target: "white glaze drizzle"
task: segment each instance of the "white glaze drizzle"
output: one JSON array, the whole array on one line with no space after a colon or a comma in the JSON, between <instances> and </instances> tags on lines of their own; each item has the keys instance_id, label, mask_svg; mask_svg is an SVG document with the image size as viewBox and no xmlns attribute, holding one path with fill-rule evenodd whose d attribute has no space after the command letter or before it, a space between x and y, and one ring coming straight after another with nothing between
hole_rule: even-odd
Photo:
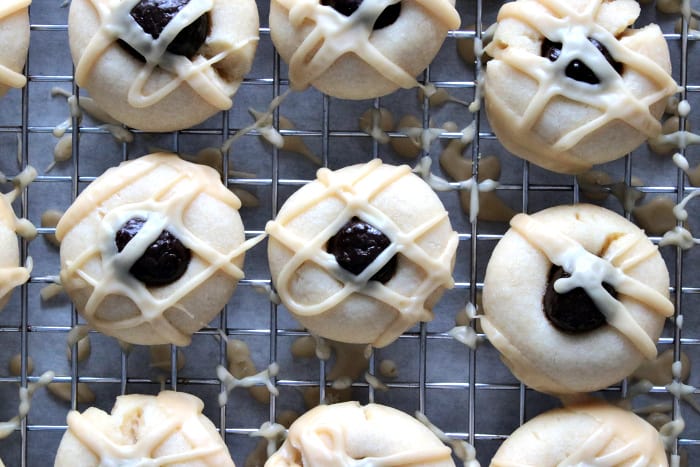
<instances>
[{"instance_id":1,"label":"white glaze drizzle","mask_svg":"<svg viewBox=\"0 0 700 467\"><path fill-rule=\"evenodd\" d=\"M662 316L669 317L673 315L674 307L668 298L645 284L625 274L626 270L631 269L657 252L657 248L650 243L642 233L628 233L612 242L601 258L587 251L580 243L560 232L552 231L551 226L546 226L527 214L517 214L511 221L511 226L529 242L540 250L554 264L561 266L571 277L558 279L554 284L555 292L562 294L579 287L583 288L610 325L632 342L635 347L647 358L654 358L657 353L655 343L634 319L625 306L604 289L603 283L609 284L619 293L637 300ZM634 249L635 254L624 260L619 259Z\"/></svg>"},{"instance_id":2,"label":"white glaze drizzle","mask_svg":"<svg viewBox=\"0 0 700 467\"><path fill-rule=\"evenodd\" d=\"M128 94L128 103L134 108L145 108L156 104L165 98L182 84L186 83L208 103L217 109L228 110L232 104L230 97L240 86L240 80L232 83L224 81L214 69L214 65L251 43L260 40L257 36L245 38L235 43L228 43L223 51L210 58L198 55L191 60L186 57L168 52L167 47L183 29L214 8L214 0L191 0L164 28L157 40L144 31L130 14L131 10L140 0L130 0L102 2L91 0L100 20L100 27L89 43L76 65L75 78L79 86L86 86L90 78L90 73L100 58L112 44L119 39L127 43L145 58L146 62L135 77ZM157 66L171 74L173 78L159 89L150 94L145 94L145 88Z\"/></svg>"},{"instance_id":3,"label":"white glaze drizzle","mask_svg":"<svg viewBox=\"0 0 700 467\"><path fill-rule=\"evenodd\" d=\"M411 168L405 165L394 167L393 173L385 177L375 179L370 187L366 183L372 172L383 163L380 159L375 159L363 166L353 180L348 181L326 168L317 171L317 179L325 188L316 196L274 220L267 223L265 232L295 253L280 271L275 285L283 303L293 312L302 316L313 316L325 313L353 294L362 294L394 308L397 312L397 317L372 344L379 348L391 342L413 323L432 319L432 312L425 307L426 300L439 287L452 288L453 282L450 264L458 243L457 234L453 232L442 253L436 257L430 257L415 241L447 219L447 211L436 212L433 218L409 232L404 232L384 213L371 205L371 199L395 181L410 174ZM333 235L354 215L383 232L392 242L369 266L356 276L340 267L332 254L326 252L322 245ZM314 263L342 284L341 289L320 302L306 305L296 300L290 290L296 271L306 262ZM401 253L406 259L415 263L425 272L425 279L408 297L397 293L377 281L369 281L396 253ZM341 199L345 206L328 226L311 239L301 239L284 226L319 202L330 197ZM357 184L362 186L361 191L356 188Z\"/></svg>"},{"instance_id":4,"label":"white glaze drizzle","mask_svg":"<svg viewBox=\"0 0 700 467\"><path fill-rule=\"evenodd\" d=\"M672 230L665 232L663 236L659 242L659 246L663 246L670 245L677 246L684 250L687 250L695 246L696 242L691 233L685 227L677 226Z\"/></svg>"},{"instance_id":5,"label":"white glaze drizzle","mask_svg":"<svg viewBox=\"0 0 700 467\"><path fill-rule=\"evenodd\" d=\"M26 83L26 77L21 73L14 71L0 63L0 84L15 88L22 88ZM9 16L27 7L31 4L31 0L3 0L0 6L0 20Z\"/></svg>"},{"instance_id":6,"label":"white glaze drizzle","mask_svg":"<svg viewBox=\"0 0 700 467\"><path fill-rule=\"evenodd\" d=\"M658 134L652 138L654 144L663 145L671 145L677 148L683 149L691 145L700 144L700 135L692 133L688 131L677 131L669 134Z\"/></svg>"},{"instance_id":7,"label":"white glaze drizzle","mask_svg":"<svg viewBox=\"0 0 700 467\"><path fill-rule=\"evenodd\" d=\"M581 445L579 449L562 462L558 464L558 467L563 467L577 465L583 465L606 466L619 465L627 462L634 467L641 467L648 466L652 455L652 449L654 444L650 443L648 439L640 438L633 440L612 452L599 454L612 440L615 436L615 427L604 424L597 430ZM617 429L624 429L624 427L620 427Z\"/></svg>"},{"instance_id":8,"label":"white glaze drizzle","mask_svg":"<svg viewBox=\"0 0 700 467\"><path fill-rule=\"evenodd\" d=\"M454 339L468 347L474 350L479 342L479 338L475 330L470 326L456 326L450 329L447 333L449 335Z\"/></svg>"},{"instance_id":9,"label":"white glaze drizzle","mask_svg":"<svg viewBox=\"0 0 700 467\"><path fill-rule=\"evenodd\" d=\"M672 230L665 232L659 243L659 246L674 245L679 247L684 250L690 249L697 243L691 232L682 226L675 226ZM677 220L684 223L688 217L688 213L685 208L688 202L700 195L700 191L693 191L682 199L678 204L673 207L673 213ZM687 167L687 160L679 153L674 156L674 161L679 168L683 169L685 163Z\"/></svg>"},{"instance_id":10,"label":"white glaze drizzle","mask_svg":"<svg viewBox=\"0 0 700 467\"><path fill-rule=\"evenodd\" d=\"M278 440L286 434L286 429L283 425L276 423L264 422L259 429L251 433L248 436L264 438L266 442L267 448L266 446L267 457L270 457L276 451Z\"/></svg>"},{"instance_id":11,"label":"white glaze drizzle","mask_svg":"<svg viewBox=\"0 0 700 467\"><path fill-rule=\"evenodd\" d=\"M349 53L355 54L388 80L403 88L412 88L420 85L410 74L382 54L370 41L373 25L384 9L401 0L364 0L352 15L345 16L329 6L324 6L317 0L277 0L288 12L290 24L294 27L299 27L306 21L312 21L315 25L291 58L289 65L289 74L292 88L299 90L304 89L312 82L319 77L342 56ZM460 23L460 18L454 7L445 0L415 0L419 5L449 29L456 29Z\"/></svg>"},{"instance_id":12,"label":"white glaze drizzle","mask_svg":"<svg viewBox=\"0 0 700 467\"><path fill-rule=\"evenodd\" d=\"M470 190L470 222L475 222L479 213L479 192L489 192L495 190L498 186L498 182L490 179L486 179L477 183L474 177L458 182L451 183L444 179L433 174L430 170L432 163L432 159L426 155L419 162L413 170L425 180L433 190L438 191L465 190Z\"/></svg>"},{"instance_id":13,"label":"white glaze drizzle","mask_svg":"<svg viewBox=\"0 0 700 467\"><path fill-rule=\"evenodd\" d=\"M276 396L280 395L271 378L275 376L279 373L279 367L277 363L272 363L264 370L253 375L244 377L239 379L232 375L226 368L221 365L217 366L217 377L224 385L225 389L219 396L219 402L220 406L226 405L229 393L234 389L238 387L250 388L250 387L262 385L266 386L270 393Z\"/></svg>"},{"instance_id":14,"label":"white glaze drizzle","mask_svg":"<svg viewBox=\"0 0 700 467\"><path fill-rule=\"evenodd\" d=\"M656 431L650 426L644 429L638 428L634 430L634 436L630 436L631 421L626 417L615 417L610 415L603 417L597 416L595 412L588 412L583 408L569 407L564 409L573 413L595 418L599 425L576 450L563 460L556 464L556 467L598 467L623 465L633 467L646 467L662 465L654 462L658 457L655 452L659 437ZM535 465L509 460L500 460L496 455L491 465L499 467L540 467ZM612 448L611 445L614 441L618 441ZM647 424L640 419L640 423Z\"/></svg>"},{"instance_id":15,"label":"white glaze drizzle","mask_svg":"<svg viewBox=\"0 0 700 467\"><path fill-rule=\"evenodd\" d=\"M252 114L256 119L254 123L239 130L225 141L221 147L221 153L227 153L235 141L241 138L253 130L262 129L261 134L264 134L266 139L270 135L277 131L272 125L273 117L273 113L293 90L289 89L273 99L268 106L267 110L263 112L256 111ZM274 142L270 141L272 145Z\"/></svg>"},{"instance_id":16,"label":"white glaze drizzle","mask_svg":"<svg viewBox=\"0 0 700 467\"><path fill-rule=\"evenodd\" d=\"M102 467L157 467L191 462L206 466L219 467L224 465L233 466L224 443L212 437L200 420L203 404L198 398L182 393L165 391L156 396L129 395L119 397L127 398L123 403L132 398L135 406L149 404L149 399L155 399L155 403L162 406L159 412L161 416L157 425L147 432L144 430L137 433L138 438L131 443L122 441L111 424L99 424L91 417L76 411L69 412L67 419L68 428L73 435L97 457ZM181 452L159 455L155 453L170 438L178 433L184 437L188 446L195 446ZM137 410L137 406L130 411Z\"/></svg>"},{"instance_id":17,"label":"white glaze drizzle","mask_svg":"<svg viewBox=\"0 0 700 467\"><path fill-rule=\"evenodd\" d=\"M178 170L178 176L174 177L149 199L117 206L102 215L95 245L87 245L82 254L65 264L61 271L61 280L64 286L70 282L85 282L94 289L81 313L95 329L124 329L136 327L147 322L152 325L152 330L168 342L178 345L189 345L190 337L175 327L164 314L168 309L177 308L187 313L180 300L219 271L237 281L243 277L243 271L233 263L249 249L262 240L264 236L255 237L224 253L220 252L195 235L186 227L184 218L191 202L204 193L237 210L241 202L219 182L217 173L208 167L193 164L188 172ZM129 273L129 269L143 254L151 243L166 229L208 266L187 280L168 297L156 298L145 284ZM157 153L130 162L131 171L122 178L116 173L101 186L102 190L82 199L78 198L60 220L55 235L60 240L95 208L101 209L100 204L134 181L165 164L177 162L172 154ZM129 298L140 311L141 315L116 322L98 318L96 314L105 299L112 294ZM126 222L136 216L147 220L120 253L114 240L116 233ZM96 257L101 258L101 272L99 277L91 275L82 268Z\"/></svg>"},{"instance_id":18,"label":"white glaze drizzle","mask_svg":"<svg viewBox=\"0 0 700 467\"><path fill-rule=\"evenodd\" d=\"M18 410L18 415L5 422L0 422L0 439L8 437L12 432L20 427L21 420L25 418L30 410L32 397L36 390L49 384L53 379L55 375L53 371L47 371L40 376L37 382L28 384L27 387L20 387L19 392L20 402Z\"/></svg>"},{"instance_id":19,"label":"white glaze drizzle","mask_svg":"<svg viewBox=\"0 0 700 467\"><path fill-rule=\"evenodd\" d=\"M544 146L532 136L527 145L548 153L550 157L564 158L566 152L575 146L591 133L618 119L647 136L652 137L660 134L661 126L648 107L665 97L680 91L679 87L668 73L651 59L625 46L612 33L596 22L597 15L605 0L593 0L579 13L570 3L551 0L538 0L545 10L533 15L528 2L516 1L505 4L499 11L498 20L515 19L552 41L562 43L561 55L555 62L517 47L499 47L495 39L486 49L488 54L538 82L538 89L521 117L514 115L508 124L520 127L519 135L532 134L531 130L539 121L548 103L559 96L601 110L601 115L563 135L549 147ZM593 38L600 42L625 69L638 73L655 86L656 90L639 97L634 96L623 80L588 38ZM581 59L601 81L595 86L565 77L565 69L573 59ZM575 164L579 171L587 169L588 164L572 157L566 157L567 163Z\"/></svg>"}]
</instances>

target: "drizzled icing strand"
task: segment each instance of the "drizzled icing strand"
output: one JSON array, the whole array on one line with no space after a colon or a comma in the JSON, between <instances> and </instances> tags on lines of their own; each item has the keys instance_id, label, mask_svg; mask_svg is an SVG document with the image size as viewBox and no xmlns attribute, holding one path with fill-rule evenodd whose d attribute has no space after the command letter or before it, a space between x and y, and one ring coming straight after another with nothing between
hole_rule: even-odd
<instances>
[{"instance_id":1,"label":"drizzled icing strand","mask_svg":"<svg viewBox=\"0 0 700 467\"><path fill-rule=\"evenodd\" d=\"M436 435L442 442L451 446L456 456L463 461L463 467L480 467L479 463L476 459L476 451L474 447L466 441L449 438L442 430L432 423L424 413L416 410L415 415L416 419L422 423Z\"/></svg>"},{"instance_id":2,"label":"drizzled icing strand","mask_svg":"<svg viewBox=\"0 0 700 467\"><path fill-rule=\"evenodd\" d=\"M295 253L280 271L275 286L284 304L293 312L302 316L313 316L325 313L353 294L365 295L388 305L398 311L396 319L372 344L377 347L388 345L412 323L431 319L433 313L425 307L426 300L439 287L451 288L453 284L450 265L458 242L457 234L453 232L441 255L433 258L415 242L446 220L447 211L436 212L433 218L409 232L404 232L383 212L370 203L371 199L399 179L410 174L411 168L405 165L396 167L388 176L371 179L372 172L383 164L380 159L374 159L363 167L352 180L348 181L325 168L318 170L317 179L325 188L320 193L293 209L280 214L276 220L267 223L266 232ZM391 240L391 244L369 265L360 274L355 275L340 267L332 254L326 252L322 245L350 219L355 216L359 217L382 232ZM307 305L297 301L290 290L296 273L306 263L313 263L342 284L338 291L317 303ZM409 297L393 291L379 282L370 280L397 252L420 267L427 276ZM332 221L312 239L304 239L297 236L284 226L323 200L334 197L343 201L344 206Z\"/></svg>"},{"instance_id":3,"label":"drizzled icing strand","mask_svg":"<svg viewBox=\"0 0 700 467\"><path fill-rule=\"evenodd\" d=\"M192 315L183 305L182 299L215 274L222 273L237 281L243 277L243 271L234 263L247 250L262 240L264 236L255 237L226 252L220 252L195 235L185 224L185 217L191 203L202 194L206 194L237 211L241 201L220 183L212 183L213 177L219 178L214 171L208 167L192 164L187 171L175 169L179 175L173 177L148 199L139 202L123 204L110 209L100 220L97 242L94 246L87 246L80 256L66 263L61 272L63 286L72 281L77 284L82 281L90 285L93 289L82 313L91 325L98 329L129 329L150 322L152 330L168 342L186 346L191 339L167 319L166 310L176 308ZM130 268L165 228L207 265L202 270L179 279L183 283L167 296L157 299L147 286L128 272ZM130 162L128 173L113 172L109 178L101 180L99 190L95 188L78 198L57 226L56 236L60 240L96 206L100 207L103 203L136 180L165 165L179 162L174 155L161 153L143 157ZM140 315L118 321L104 320L97 316L98 309L111 294L129 298L140 311ZM114 240L116 233L126 221L136 216L147 220L120 253ZM101 258L102 268L99 276L90 274L84 266L97 258Z\"/></svg>"},{"instance_id":4,"label":"drizzled icing strand","mask_svg":"<svg viewBox=\"0 0 700 467\"><path fill-rule=\"evenodd\" d=\"M0 84L15 88L22 88L26 83L26 77L21 73L16 72L5 66L0 63ZM2 4L0 4L0 21L4 18L8 17L24 8L27 8L30 4L32 0L3 0Z\"/></svg>"},{"instance_id":5,"label":"drizzled icing strand","mask_svg":"<svg viewBox=\"0 0 700 467\"><path fill-rule=\"evenodd\" d=\"M128 95L128 101L131 106L141 108L152 106L165 98L182 84L186 83L208 103L221 110L228 110L232 104L229 96L239 88L240 82L227 83L215 72L214 65L224 60L230 55L251 43L259 40L258 36L246 38L236 43L216 43L224 49L209 59L198 54L193 60L166 51L168 46L182 30L202 15L210 12L214 5L214 0L191 0L164 28L158 39L154 39L142 29L130 14L131 10L140 0L125 0L120 3L90 0L99 15L101 26L90 42L77 64L75 74L76 82L81 86L85 86L89 80L91 71L99 59L114 42L121 38L145 58L146 62L135 78ZM156 67L166 70L175 77L151 94L146 94L145 89Z\"/></svg>"},{"instance_id":6,"label":"drizzled icing strand","mask_svg":"<svg viewBox=\"0 0 700 467\"><path fill-rule=\"evenodd\" d=\"M403 88L412 88L420 85L415 78L385 56L369 41L375 21L388 6L398 3L401 0L364 0L352 15L346 16L327 6L322 5L318 0L278 0L281 5L289 11L290 23L295 27L300 27L303 22L310 20L316 24L290 60L290 80L294 88L303 89L329 69L341 56L351 53L358 56L388 80ZM446 0L416 0L426 11L451 29L457 28L460 23L459 15Z\"/></svg>"},{"instance_id":7,"label":"drizzled icing strand","mask_svg":"<svg viewBox=\"0 0 700 467\"><path fill-rule=\"evenodd\" d=\"M639 466L648 465L651 455L644 452L650 447L654 445L652 443L644 444L646 440L641 438L629 442L623 446L609 453L600 453L612 441L615 436L614 427L604 424L589 437L580 447L577 451L560 463L560 465L584 465L588 464L599 465L618 465L630 460Z\"/></svg>"},{"instance_id":8,"label":"drizzled icing strand","mask_svg":"<svg viewBox=\"0 0 700 467\"><path fill-rule=\"evenodd\" d=\"M194 463L207 466L233 466L224 443L218 438L214 429L202 424L202 414L203 404L201 400L188 394L165 391L156 396L132 395L119 397L112 416L116 418L117 413L121 414L125 424L132 417L158 416L157 420L135 420L134 428L123 426L118 428L125 430L131 429L130 435L136 438L132 440L124 440L121 431L114 426L103 422L104 415L92 407L84 414L72 410L68 415L67 422L69 431L96 456L102 466L123 465L149 467L157 467L185 463ZM188 449L178 452L159 453L171 438L179 435L184 437L184 444ZM143 429L139 430L141 423L148 426L149 430Z\"/></svg>"},{"instance_id":9,"label":"drizzled icing strand","mask_svg":"<svg viewBox=\"0 0 700 467\"><path fill-rule=\"evenodd\" d=\"M54 371L45 371L39 378L36 383L30 383L25 387L21 387L19 391L20 402L18 410L18 415L5 422L0 422L0 439L8 437L14 430L19 428L21 420L25 418L29 412L33 395L38 388L49 385L55 376ZM0 459L0 465L3 463Z\"/></svg>"},{"instance_id":10,"label":"drizzled icing strand","mask_svg":"<svg viewBox=\"0 0 700 467\"><path fill-rule=\"evenodd\" d=\"M582 245L561 232L552 232L550 227L525 214L518 214L511 221L511 226L545 254L552 263L561 266L571 277L558 279L553 285L556 292L562 294L579 287L583 288L610 325L630 340L646 358L654 358L657 352L655 343L634 319L625 306L604 289L603 283L610 284L621 294L628 296L646 305L663 316L668 317L673 315L674 309L673 304L660 293L643 283L625 274L625 270L630 270L657 252L656 247L648 243L642 234L628 233L612 242L601 257L586 251ZM636 254L623 260L621 258L635 249Z\"/></svg>"}]
</instances>

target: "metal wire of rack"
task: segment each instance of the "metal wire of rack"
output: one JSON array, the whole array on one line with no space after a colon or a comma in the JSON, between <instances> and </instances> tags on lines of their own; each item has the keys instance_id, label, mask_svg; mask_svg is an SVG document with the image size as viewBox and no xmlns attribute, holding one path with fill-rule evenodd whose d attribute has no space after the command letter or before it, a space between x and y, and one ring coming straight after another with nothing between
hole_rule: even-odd
<instances>
[{"instance_id":1,"label":"metal wire of rack","mask_svg":"<svg viewBox=\"0 0 700 467\"><path fill-rule=\"evenodd\" d=\"M220 318L195 335L191 347L171 350L171 361L167 372L150 367L147 348L136 347L126 352L113 340L91 331L92 356L79 364L75 351L68 360L65 355L67 333L81 320L65 296L42 301L38 292L59 274L58 251L45 240L55 230L46 226L35 241L21 243L22 258L33 257L36 263L29 283L16 290L11 301L0 316L0 361L19 353L22 373L16 377L0 369L0 419L7 420L17 413L17 390L36 380L43 370L56 370L56 381L70 383L70 403L41 390L36 394L30 414L17 431L0 443L0 456L8 466L50 465L64 430L66 411L94 405L108 411L119 394L175 389L194 393L205 401L205 413L218 425L239 466L258 442L248 436L264 422L275 418L286 409L303 410L303 389L318 386L321 400L326 395L328 362L293 358L288 351L294 339L306 334L281 306L274 305L255 288L271 284L263 246L248 253L244 279ZM55 85L77 95L67 43L67 10L56 0L34 0L30 8L32 37L27 68L28 86L3 98L0 116L0 169L9 176L31 163L41 173L15 205L16 211L37 225L44 209L66 209L81 189L110 166L160 147L188 154L208 146L220 146L228 137L251 122L246 108L263 109L287 88L286 68L274 51L266 25L269 1L258 2L261 21L260 42L254 68L234 99L234 108L192 129L170 134L136 133L133 144L116 143L95 121L71 119L73 159L46 172L56 140L51 131L69 115L64 99L49 95ZM499 445L517 426L558 401L522 386L501 363L495 350L485 341L473 352L444 332L454 325L455 314L468 302L477 303L488 255L507 228L506 224L471 222L461 210L455 193L441 193L460 238L455 289L445 294L437 309L435 321L415 327L390 346L373 352L368 371L374 374L381 359L394 359L399 365L399 377L384 381L391 390L380 391L363 381L353 382L353 398L388 404L411 413L419 409L451 436L474 443L481 464L485 466ZM457 104L432 109L426 100L416 100L415 91L401 91L383 98L359 103L335 100L311 90L290 95L275 115L293 119L298 129L282 131L287 136L300 136L332 169L377 157L396 164L404 160L360 130L355 121L364 110L381 107L416 114L425 125L452 119L464 127L474 119L477 136L465 156L478 166L479 155L497 153L503 164L499 193L514 209L531 212L555 204L580 201L581 193L575 177L555 175L507 155L492 134L482 111L472 115ZM266 145L255 131L237 141L222 163L223 174L232 169L255 174L224 177L229 186L246 189L258 197L261 206L241 210L248 238L259 234L287 196L315 176L315 165ZM444 47L422 78L466 101L473 100L481 65L460 62L455 51L456 40L480 38L488 25L494 22L498 6L482 0L456 0L463 26L449 34ZM668 325L658 345L700 359L700 323L693 313L700 303L697 247L685 252L667 247L662 250L672 276L672 296L684 326ZM246 341L259 368L278 361L282 370L275 382L281 393L267 404L256 403L244 389L233 392L226 406L218 408L217 397L222 388L215 372L216 364L225 364L226 350L219 333ZM604 166L606 171L629 184L638 175L644 180L639 190L647 196L667 195L677 202L698 188L689 185L683 173L668 160L653 156L643 147L624 159ZM684 89L682 97L700 109L700 68L697 61L700 37L691 34L685 21L679 34L672 30L677 15L658 14L652 5L643 5L642 25L655 20L661 24L673 55L674 76ZM687 424L673 451L687 451L690 460L700 459L700 416L657 386L647 399L673 402L674 416L683 415ZM82 403L78 383L88 384L97 397L93 403ZM462 134L444 132L428 154L435 159L443 143ZM690 228L697 231L700 208L690 203ZM604 392L611 397L626 395L625 382ZM700 124L694 114L681 121L681 129ZM602 204L622 213L619 203L610 198ZM188 363L178 370L178 349L183 351ZM696 149L682 150L690 161L697 163Z\"/></svg>"}]
</instances>

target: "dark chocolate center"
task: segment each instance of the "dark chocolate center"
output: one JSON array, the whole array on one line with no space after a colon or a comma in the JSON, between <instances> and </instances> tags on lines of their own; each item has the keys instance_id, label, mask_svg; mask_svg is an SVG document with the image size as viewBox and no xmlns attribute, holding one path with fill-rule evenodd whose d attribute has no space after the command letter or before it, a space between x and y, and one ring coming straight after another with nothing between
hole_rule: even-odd
<instances>
[{"instance_id":1,"label":"dark chocolate center","mask_svg":"<svg viewBox=\"0 0 700 467\"><path fill-rule=\"evenodd\" d=\"M381 29L394 23L398 18L401 11L401 3L399 2L388 6L380 15L373 26L374 31L375 30ZM346 16L351 16L359 7L363 0L320 0L321 4L326 6L330 6L340 13Z\"/></svg>"},{"instance_id":2,"label":"dark chocolate center","mask_svg":"<svg viewBox=\"0 0 700 467\"><path fill-rule=\"evenodd\" d=\"M391 240L379 230L357 217L353 217L333 236L327 241L327 251L334 255L339 265L344 269L356 275L360 274L369 265L391 244ZM395 273L398 259L394 256L369 280L375 280L384 283L388 282Z\"/></svg>"},{"instance_id":3,"label":"dark chocolate center","mask_svg":"<svg viewBox=\"0 0 700 467\"><path fill-rule=\"evenodd\" d=\"M543 305L545 314L552 324L560 330L569 333L578 334L594 330L606 324L606 319L583 288L576 288L564 294L557 293L554 289L554 283L560 278L571 277L560 267L555 265L550 269L549 280L543 300ZM616 298L616 293L613 287L604 282L603 286L607 292Z\"/></svg>"},{"instance_id":4,"label":"dark chocolate center","mask_svg":"<svg viewBox=\"0 0 700 467\"><path fill-rule=\"evenodd\" d=\"M141 0L137 5L133 7L130 13L134 20L140 25L142 29L154 39L158 39L163 30L176 15L188 4L190 0ZM204 14L182 30L168 46L167 50L174 54L192 58L204 43L209 32L209 14ZM140 54L122 40L118 42L130 53L141 60L145 60Z\"/></svg>"},{"instance_id":5,"label":"dark chocolate center","mask_svg":"<svg viewBox=\"0 0 700 467\"><path fill-rule=\"evenodd\" d=\"M169 284L176 281L185 273L191 258L191 252L173 235L165 229L154 242L150 244L144 253L132 266L129 271L133 276L148 286L160 286ZM137 217L129 220L116 232L115 241L119 253L135 237L145 223L145 219Z\"/></svg>"},{"instance_id":6,"label":"dark chocolate center","mask_svg":"<svg viewBox=\"0 0 700 467\"><path fill-rule=\"evenodd\" d=\"M574 59L566 66L565 73L566 76L577 81L584 82L590 84L599 84L600 80L590 68L585 63L578 59ZM562 43L551 41L545 37L541 47L541 55L553 62L557 60L561 55ZM618 74L622 74L623 68L622 63L615 61L605 46L595 39L589 37L589 40L599 51Z\"/></svg>"}]
</instances>

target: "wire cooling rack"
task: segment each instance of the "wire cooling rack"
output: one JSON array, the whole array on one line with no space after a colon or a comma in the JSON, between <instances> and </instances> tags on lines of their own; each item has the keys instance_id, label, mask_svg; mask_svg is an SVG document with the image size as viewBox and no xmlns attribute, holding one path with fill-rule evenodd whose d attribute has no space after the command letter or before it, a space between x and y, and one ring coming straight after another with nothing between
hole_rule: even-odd
<instances>
[{"instance_id":1,"label":"wire cooling rack","mask_svg":"<svg viewBox=\"0 0 700 467\"><path fill-rule=\"evenodd\" d=\"M108 411L119 393L156 393L163 387L193 393L205 400L205 412L221 430L237 464L242 465L259 442L248 435L286 410L303 411L303 389L325 385L329 364L319 360L291 357L290 348L296 338L306 335L284 309L256 290L270 283L264 244L247 253L244 280L220 317L194 336L191 347L180 349L187 361L180 370L175 363L178 349L170 349L171 361L164 371L151 367L148 348L138 346L125 353L115 340L91 331L92 354L84 363L66 356L66 339L72 327L82 322L65 296L42 301L39 293L59 272L59 252L46 239L55 230L46 226L31 243L22 242L22 259L32 256L35 265L29 283L17 289L0 318L0 362L19 354L22 374L15 376L0 364L0 419L6 420L17 414L18 388L36 380L43 371L55 370L58 382L69 383L70 402L43 391L37 392L29 416L11 436L0 441L0 456L8 466L50 466L65 427L66 412L94 405ZM41 214L48 209L65 210L80 190L107 168L160 147L191 155L205 147L219 147L229 136L253 122L247 109L265 110L272 99L287 90L287 70L274 51L267 26L269 1L258 1L261 21L260 42L253 69L235 97L234 108L190 130L166 134L134 133L133 143L119 143L95 121L71 119L72 158L47 172L57 140L52 133L57 125L71 117L64 97L50 95L54 86L75 94L67 35L67 11L58 0L34 0L31 6L31 47L27 66L28 86L11 92L0 101L0 170L12 176L30 163L40 174L14 205L17 212L39 226ZM460 238L454 289L446 293L436 309L436 320L408 331L395 343L372 354L368 370L381 378L390 390L381 392L361 379L353 383L353 399L384 403L411 413L419 409L450 436L472 442L482 465L486 465L499 445L516 427L559 401L521 386L500 361L494 348L484 340L474 352L446 334L467 302L477 303L489 254L508 226L502 223L474 222L461 211L456 192L440 193ZM277 111L297 126L282 133L298 137L332 169L378 157L393 163L406 162L387 145L381 144L358 129L358 117L369 108L387 108L396 118L411 113L426 125L438 126L452 120L460 129L475 121L476 137L464 156L476 162L478 155L499 155L502 165L499 194L514 210L532 211L585 199L574 177L553 174L508 155L490 131L483 112L472 113L454 102L432 108L413 91L401 91L377 100L357 102L340 101L311 90L290 94ZM316 166L306 159L268 146L255 131L236 141L223 162L228 185L252 192L261 204L241 210L248 238L259 234L284 200L301 185L314 178ZM456 0L463 26L451 32L438 56L422 78L467 103L474 99L478 65L458 59L456 42L476 38L494 21L501 2ZM658 347L688 354L692 362L700 362L700 283L698 247L683 252L671 246L660 249L671 271L671 292L683 328L668 323ZM222 387L216 376L216 365L225 363L225 346L219 334L246 341L259 370L276 361L281 369L276 381L280 394L262 405L241 388L231 393L227 406L219 408L217 399ZM677 202L695 189L668 157L654 156L644 145L626 158L601 167L615 180L630 181L639 176L646 199L663 195ZM639 24L660 23L670 46L675 78L684 88L682 96L700 110L700 38L683 25L679 33L673 27L680 15L659 13L653 4L644 4ZM676 418L681 414L687 425L672 450L687 453L691 466L700 460L700 416L658 386L646 397L649 401L673 403ZM444 143L461 136L460 132L442 134L429 151L434 171L441 172L436 160ZM399 370L396 379L379 376L378 367L384 358L396 361ZM79 402L78 382L88 384L96 398L91 404ZM700 230L698 203L688 204L690 231ZM626 382L604 392L613 400L627 394ZM681 121L683 127L700 128L697 110ZM613 197L597 203L630 216ZM683 151L693 166L700 163L696 146ZM690 384L699 384L700 377L691 373Z\"/></svg>"}]
</instances>

